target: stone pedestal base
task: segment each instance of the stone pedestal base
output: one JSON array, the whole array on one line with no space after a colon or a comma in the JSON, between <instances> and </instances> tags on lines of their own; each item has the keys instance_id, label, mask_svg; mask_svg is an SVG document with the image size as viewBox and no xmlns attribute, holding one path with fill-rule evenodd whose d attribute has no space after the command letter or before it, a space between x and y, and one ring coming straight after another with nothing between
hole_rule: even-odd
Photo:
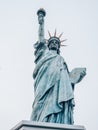
<instances>
[{"instance_id":1,"label":"stone pedestal base","mask_svg":"<svg viewBox=\"0 0 98 130\"><path fill-rule=\"evenodd\" d=\"M52 123L40 122L26 121L21 121L21 122L11 129L12 130L87 130L83 127L85 126L72 125L68 125L62 124Z\"/></svg>"}]
</instances>

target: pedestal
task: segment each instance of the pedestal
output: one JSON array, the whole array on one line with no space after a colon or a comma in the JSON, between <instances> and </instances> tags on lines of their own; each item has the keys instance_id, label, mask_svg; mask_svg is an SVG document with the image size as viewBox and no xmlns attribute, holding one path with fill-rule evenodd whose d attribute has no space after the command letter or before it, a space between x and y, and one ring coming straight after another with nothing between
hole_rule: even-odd
<instances>
[{"instance_id":1,"label":"pedestal","mask_svg":"<svg viewBox=\"0 0 98 130\"><path fill-rule=\"evenodd\" d=\"M83 127L85 126L73 125L68 125L62 124L52 123L40 122L26 121L22 120L24 121L22 121L10 130L87 130Z\"/></svg>"}]
</instances>

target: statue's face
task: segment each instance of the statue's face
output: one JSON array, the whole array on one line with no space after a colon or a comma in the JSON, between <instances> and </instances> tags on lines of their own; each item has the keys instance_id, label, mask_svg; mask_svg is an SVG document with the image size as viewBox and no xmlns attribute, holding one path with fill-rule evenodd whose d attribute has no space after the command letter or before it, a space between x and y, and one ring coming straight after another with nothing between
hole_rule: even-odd
<instances>
[{"instance_id":1,"label":"statue's face","mask_svg":"<svg viewBox=\"0 0 98 130\"><path fill-rule=\"evenodd\" d=\"M43 14L41 13L40 13L38 18L39 24L42 24L44 20L43 18Z\"/></svg>"},{"instance_id":2,"label":"statue's face","mask_svg":"<svg viewBox=\"0 0 98 130\"><path fill-rule=\"evenodd\" d=\"M54 40L53 39L49 45L49 49L52 50L58 50L59 49L59 45L58 41Z\"/></svg>"}]
</instances>

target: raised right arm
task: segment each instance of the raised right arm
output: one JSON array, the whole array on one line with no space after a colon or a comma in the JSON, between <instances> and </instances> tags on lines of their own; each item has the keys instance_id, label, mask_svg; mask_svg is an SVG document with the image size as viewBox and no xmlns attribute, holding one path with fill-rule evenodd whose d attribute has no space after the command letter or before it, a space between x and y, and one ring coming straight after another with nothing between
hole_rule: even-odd
<instances>
[{"instance_id":1,"label":"raised right arm","mask_svg":"<svg viewBox=\"0 0 98 130\"><path fill-rule=\"evenodd\" d=\"M38 19L39 26L38 37L38 42L41 43L39 42L44 42L44 18L46 14L46 13L44 9L40 9L37 11Z\"/></svg>"},{"instance_id":2,"label":"raised right arm","mask_svg":"<svg viewBox=\"0 0 98 130\"><path fill-rule=\"evenodd\" d=\"M38 19L39 26L38 35L38 42L34 44L35 51L34 55L35 53L36 60L35 58L35 62L36 64L37 60L39 60L47 47L46 45L46 41L44 37L44 18L46 14L46 13L44 9L40 9L37 11Z\"/></svg>"}]
</instances>

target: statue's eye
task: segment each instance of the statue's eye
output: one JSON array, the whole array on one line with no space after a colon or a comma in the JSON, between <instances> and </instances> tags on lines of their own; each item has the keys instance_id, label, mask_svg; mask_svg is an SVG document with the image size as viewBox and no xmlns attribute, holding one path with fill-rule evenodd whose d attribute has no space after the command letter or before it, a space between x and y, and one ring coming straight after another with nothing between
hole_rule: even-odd
<instances>
[{"instance_id":1,"label":"statue's eye","mask_svg":"<svg viewBox=\"0 0 98 130\"><path fill-rule=\"evenodd\" d=\"M55 40L55 44L58 44L57 40L56 42Z\"/></svg>"}]
</instances>

